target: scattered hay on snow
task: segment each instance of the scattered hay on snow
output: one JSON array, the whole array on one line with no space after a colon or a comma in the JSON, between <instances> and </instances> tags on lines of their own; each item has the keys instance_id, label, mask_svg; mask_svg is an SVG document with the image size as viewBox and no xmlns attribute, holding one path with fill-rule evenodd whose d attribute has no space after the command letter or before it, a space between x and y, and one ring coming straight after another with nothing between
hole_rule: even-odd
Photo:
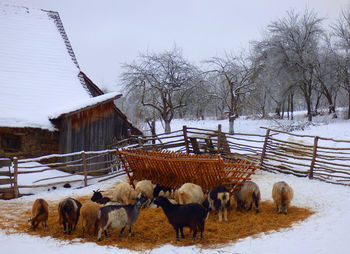
<instances>
[{"instance_id":1,"label":"scattered hay on snow","mask_svg":"<svg viewBox=\"0 0 350 254\"><path fill-rule=\"evenodd\" d=\"M187 228L184 229L185 239L181 239L177 243L175 235L175 231L169 223L164 213L161 208L150 208L142 209L138 220L133 226L133 237L129 238L126 229L121 239L119 236L119 230L108 229L109 236L98 243L96 235L88 235L83 239L81 221L79 220L76 231L71 235L64 235L62 225L58 225L58 212L57 210L58 202L51 202L48 200L50 212L46 230L40 227L31 231L27 221L31 214L30 205L21 207L17 204L13 202L6 209L6 213L16 212L17 216L6 216L3 212L0 216L0 227L9 233L27 233L33 235L46 236L50 236L57 239L76 242L77 238L82 242L95 242L100 245L109 245L136 250L147 250L155 248L165 244L172 244L176 246L185 246L197 244L205 248L213 248L219 245L223 245L249 236L258 237L258 233L273 231L277 231L283 228L291 227L293 223L301 222L314 213L310 209L291 206L288 215L277 214L275 206L272 202L264 201L260 202L260 213L250 212L237 212L235 209L228 211L228 222L217 222L217 217L213 212L209 217L205 224L205 228L202 242L198 236L196 240L192 240L192 235ZM83 203L91 198L87 196L74 198ZM22 213L17 213L19 209Z\"/></svg>"}]
</instances>

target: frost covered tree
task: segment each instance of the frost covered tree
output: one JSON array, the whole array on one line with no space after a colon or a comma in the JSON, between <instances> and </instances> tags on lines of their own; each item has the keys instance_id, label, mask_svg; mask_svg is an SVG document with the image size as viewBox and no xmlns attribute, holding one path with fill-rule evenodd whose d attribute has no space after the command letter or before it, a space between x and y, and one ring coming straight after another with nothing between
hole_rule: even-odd
<instances>
[{"instance_id":1,"label":"frost covered tree","mask_svg":"<svg viewBox=\"0 0 350 254\"><path fill-rule=\"evenodd\" d=\"M240 56L240 57L233 56L232 54L226 54L225 57L214 57L205 62L209 65L209 73L213 74L219 82L216 85L216 89L212 89L211 96L216 98L222 102L227 109L228 116L229 120L229 131L232 135L234 132L234 121L239 115L239 111L242 106L243 97L250 91L252 83L252 79L253 69L252 69L249 61Z\"/></svg>"},{"instance_id":2,"label":"frost covered tree","mask_svg":"<svg viewBox=\"0 0 350 254\"><path fill-rule=\"evenodd\" d=\"M338 76L340 80L342 88L343 88L347 91L349 100L348 105L348 119L350 119L350 7L346 10L342 10L342 14L338 20L337 24L333 26L333 32L337 40L335 44L337 50L338 58L337 56L338 63L337 67Z\"/></svg>"},{"instance_id":3,"label":"frost covered tree","mask_svg":"<svg viewBox=\"0 0 350 254\"><path fill-rule=\"evenodd\" d=\"M284 69L285 72L290 74L289 77L293 77L291 84L295 84L303 96L307 107L307 112L309 121L312 121L312 96L317 83L315 76L315 71L317 62L320 38L323 34L323 30L321 28L322 19L318 18L315 13L307 11L302 15L296 14L292 11L288 11L286 17L271 23L268 27L268 37L264 42L266 52L273 52L274 56L278 62L280 67Z\"/></svg>"},{"instance_id":4,"label":"frost covered tree","mask_svg":"<svg viewBox=\"0 0 350 254\"><path fill-rule=\"evenodd\" d=\"M165 132L169 133L171 130L170 124L174 117L177 110L186 106L185 102L190 95L194 92L197 78L199 72L196 67L187 61L182 55L181 51L176 46L172 49L159 53L154 53L140 54L135 62L123 65L124 70L121 76L122 83L127 94L137 91L141 104L145 107L152 108L164 125Z\"/></svg>"}]
</instances>

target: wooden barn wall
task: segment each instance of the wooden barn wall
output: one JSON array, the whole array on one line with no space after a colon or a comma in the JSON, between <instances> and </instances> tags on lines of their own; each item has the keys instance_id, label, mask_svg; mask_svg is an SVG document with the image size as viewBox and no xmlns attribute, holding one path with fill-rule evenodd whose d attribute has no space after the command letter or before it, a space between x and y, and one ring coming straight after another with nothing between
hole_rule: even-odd
<instances>
[{"instance_id":1,"label":"wooden barn wall","mask_svg":"<svg viewBox=\"0 0 350 254\"><path fill-rule=\"evenodd\" d=\"M0 127L0 157L12 158L15 156L19 158L28 158L37 157L45 155L57 153L59 149L59 136L57 131L51 131L38 128L30 128L28 127L22 128ZM5 146L5 139L17 139L19 142L17 148L9 148Z\"/></svg>"},{"instance_id":2,"label":"wooden barn wall","mask_svg":"<svg viewBox=\"0 0 350 254\"><path fill-rule=\"evenodd\" d=\"M119 116L116 113L113 102L109 102L98 106L63 118L61 119L60 128L60 153L69 153L83 150L87 151L100 150L111 147L116 141L127 137L129 124Z\"/></svg>"}]
</instances>

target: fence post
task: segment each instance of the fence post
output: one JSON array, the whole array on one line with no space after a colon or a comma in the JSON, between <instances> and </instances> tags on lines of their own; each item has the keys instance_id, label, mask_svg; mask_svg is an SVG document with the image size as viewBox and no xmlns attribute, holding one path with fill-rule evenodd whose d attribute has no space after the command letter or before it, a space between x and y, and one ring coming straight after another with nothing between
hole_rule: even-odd
<instances>
[{"instance_id":1,"label":"fence post","mask_svg":"<svg viewBox=\"0 0 350 254\"><path fill-rule=\"evenodd\" d=\"M262 167L266 151L268 139L269 139L270 131L270 129L267 129L264 142L263 149L261 154L260 163L260 167Z\"/></svg>"},{"instance_id":2,"label":"fence post","mask_svg":"<svg viewBox=\"0 0 350 254\"><path fill-rule=\"evenodd\" d=\"M313 171L314 167L317 154L317 149L318 141L319 137L317 136L315 136L314 141L313 151L313 155L310 167L309 173L308 175L309 179L313 179Z\"/></svg>"},{"instance_id":3,"label":"fence post","mask_svg":"<svg viewBox=\"0 0 350 254\"><path fill-rule=\"evenodd\" d=\"M86 155L84 151L82 154L83 169L84 173L84 185L86 188L87 184L87 170Z\"/></svg>"},{"instance_id":4,"label":"fence post","mask_svg":"<svg viewBox=\"0 0 350 254\"><path fill-rule=\"evenodd\" d=\"M221 124L218 124L218 135L217 146L218 152L220 155L221 151L221 136L222 128Z\"/></svg>"},{"instance_id":5,"label":"fence post","mask_svg":"<svg viewBox=\"0 0 350 254\"><path fill-rule=\"evenodd\" d=\"M17 198L18 198L19 194L18 187L18 161L17 157L15 157L13 158L14 164L14 197Z\"/></svg>"},{"instance_id":6,"label":"fence post","mask_svg":"<svg viewBox=\"0 0 350 254\"><path fill-rule=\"evenodd\" d=\"M185 125L183 125L183 134L185 143L186 153L189 154L189 145L187 133L187 126Z\"/></svg>"}]
</instances>

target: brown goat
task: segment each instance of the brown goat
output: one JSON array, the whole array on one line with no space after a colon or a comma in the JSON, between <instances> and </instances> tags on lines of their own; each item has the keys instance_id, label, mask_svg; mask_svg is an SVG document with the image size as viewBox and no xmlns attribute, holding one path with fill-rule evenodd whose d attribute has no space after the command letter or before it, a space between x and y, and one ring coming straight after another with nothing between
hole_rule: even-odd
<instances>
[{"instance_id":1,"label":"brown goat","mask_svg":"<svg viewBox=\"0 0 350 254\"><path fill-rule=\"evenodd\" d=\"M282 181L278 182L273 185L272 196L276 206L277 213L281 213L282 212L285 214L289 213L288 212L288 208L292 199L293 199L293 190L286 182Z\"/></svg>"},{"instance_id":2,"label":"brown goat","mask_svg":"<svg viewBox=\"0 0 350 254\"><path fill-rule=\"evenodd\" d=\"M68 224L68 234L72 234L72 230L75 230L80 214L80 210L82 206L80 202L72 198L66 198L60 202L58 207L59 217L59 224L62 224L64 229L64 233L67 233L66 224Z\"/></svg>"},{"instance_id":3,"label":"brown goat","mask_svg":"<svg viewBox=\"0 0 350 254\"><path fill-rule=\"evenodd\" d=\"M47 222L49 213L48 204L44 199L36 199L32 207L32 217L29 221L31 225L31 228L34 229L41 223L43 228L46 227L47 227Z\"/></svg>"},{"instance_id":4,"label":"brown goat","mask_svg":"<svg viewBox=\"0 0 350 254\"><path fill-rule=\"evenodd\" d=\"M97 203L89 202L83 205L81 209L81 219L82 227L83 237L85 236L85 232L87 232L87 234L91 234L91 229L93 229L93 233L95 234L97 233L98 225L99 222L97 214L100 207Z\"/></svg>"}]
</instances>

